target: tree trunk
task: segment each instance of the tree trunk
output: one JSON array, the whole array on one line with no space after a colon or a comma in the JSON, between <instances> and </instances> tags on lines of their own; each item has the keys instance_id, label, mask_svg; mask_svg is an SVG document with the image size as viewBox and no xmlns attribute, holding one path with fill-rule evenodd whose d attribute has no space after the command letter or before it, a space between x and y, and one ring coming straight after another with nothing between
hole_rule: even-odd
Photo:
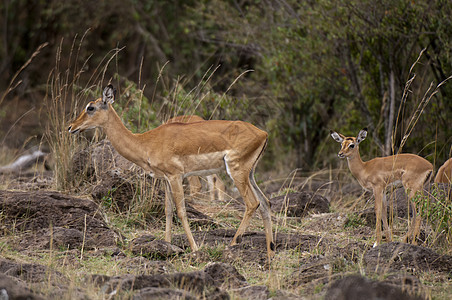
<instances>
[{"instance_id":1,"label":"tree trunk","mask_svg":"<svg viewBox=\"0 0 452 300\"><path fill-rule=\"evenodd\" d=\"M391 69L389 79L390 104L389 107L388 115L388 119L385 127L385 144L384 151L386 156L392 154L393 147L392 142L393 144L393 128L394 124L395 106L395 85L394 72L391 67Z\"/></svg>"}]
</instances>

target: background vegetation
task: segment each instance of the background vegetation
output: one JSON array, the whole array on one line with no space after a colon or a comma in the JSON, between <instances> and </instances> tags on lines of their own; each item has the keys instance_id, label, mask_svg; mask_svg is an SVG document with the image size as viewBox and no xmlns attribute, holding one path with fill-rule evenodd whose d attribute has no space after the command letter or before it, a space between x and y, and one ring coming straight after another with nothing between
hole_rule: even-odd
<instances>
[{"instance_id":1,"label":"background vegetation","mask_svg":"<svg viewBox=\"0 0 452 300\"><path fill-rule=\"evenodd\" d=\"M351 1L340 0L302 1L289 0L221 1L141 1L133 0L111 1L38 1L8 0L0 3L0 105L3 145L20 146L30 142L27 136L34 135L39 142L47 123L49 108L42 99L51 93L47 84L62 76L58 84L71 83L74 90L62 93L70 98L77 97L77 107L81 108L90 97L110 80L119 88L121 99L117 105L124 108L130 96L137 95L140 113L129 113L125 118L136 116L133 129L143 130L173 115L184 113L195 113L207 118L247 120L269 131L271 138L264 165L268 168L284 171L300 168L305 170L322 169L338 163L336 156L338 146L328 137L329 128L353 136L363 127L369 127L369 141L361 146L365 158L399 151L416 153L427 158L438 167L450 156L452 137L452 83L446 82L437 90L438 85L452 75L452 19L452 3L448 1L369 0ZM68 120L73 108L65 107ZM63 77L70 70L72 80ZM27 135L15 134L26 129Z\"/></svg>"}]
</instances>

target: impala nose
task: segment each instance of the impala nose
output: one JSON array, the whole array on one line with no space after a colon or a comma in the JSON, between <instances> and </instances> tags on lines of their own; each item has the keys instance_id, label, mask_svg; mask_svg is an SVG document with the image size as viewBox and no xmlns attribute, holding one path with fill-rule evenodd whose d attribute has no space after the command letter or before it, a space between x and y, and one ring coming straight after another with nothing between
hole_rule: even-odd
<instances>
[{"instance_id":1,"label":"impala nose","mask_svg":"<svg viewBox=\"0 0 452 300\"><path fill-rule=\"evenodd\" d=\"M341 152L339 152L338 155L339 158L343 158L346 156Z\"/></svg>"},{"instance_id":2,"label":"impala nose","mask_svg":"<svg viewBox=\"0 0 452 300\"><path fill-rule=\"evenodd\" d=\"M78 129L74 130L72 130L72 126L71 124L68 128L68 131L73 134L79 131Z\"/></svg>"}]
</instances>

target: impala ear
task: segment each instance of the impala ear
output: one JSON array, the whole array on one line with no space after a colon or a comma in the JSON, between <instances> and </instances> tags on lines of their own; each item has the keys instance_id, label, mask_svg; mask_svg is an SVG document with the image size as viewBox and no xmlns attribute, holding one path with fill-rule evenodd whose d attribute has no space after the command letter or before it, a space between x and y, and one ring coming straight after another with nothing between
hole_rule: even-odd
<instances>
[{"instance_id":1,"label":"impala ear","mask_svg":"<svg viewBox=\"0 0 452 300\"><path fill-rule=\"evenodd\" d=\"M336 141L340 143L342 143L345 137L343 135L331 130L330 129L330 134L332 138Z\"/></svg>"},{"instance_id":2,"label":"impala ear","mask_svg":"<svg viewBox=\"0 0 452 300\"><path fill-rule=\"evenodd\" d=\"M367 128L365 128L363 129L359 132L357 137L356 140L358 144L362 142L367 136Z\"/></svg>"},{"instance_id":3,"label":"impala ear","mask_svg":"<svg viewBox=\"0 0 452 300\"><path fill-rule=\"evenodd\" d=\"M114 103L115 98L116 90L110 83L104 90L102 96L102 100L104 104L110 104Z\"/></svg>"}]
</instances>

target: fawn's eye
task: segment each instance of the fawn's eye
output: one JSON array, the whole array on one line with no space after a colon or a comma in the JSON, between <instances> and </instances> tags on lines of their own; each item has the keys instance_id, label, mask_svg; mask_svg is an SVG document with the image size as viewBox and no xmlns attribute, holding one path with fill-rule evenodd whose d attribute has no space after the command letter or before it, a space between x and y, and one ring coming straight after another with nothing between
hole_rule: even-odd
<instances>
[{"instance_id":1,"label":"fawn's eye","mask_svg":"<svg viewBox=\"0 0 452 300\"><path fill-rule=\"evenodd\" d=\"M93 111L96 109L92 106L89 106L85 109L88 111Z\"/></svg>"},{"instance_id":2,"label":"fawn's eye","mask_svg":"<svg viewBox=\"0 0 452 300\"><path fill-rule=\"evenodd\" d=\"M354 144L350 144L349 147L350 148L352 148L353 149L355 145Z\"/></svg>"}]
</instances>

